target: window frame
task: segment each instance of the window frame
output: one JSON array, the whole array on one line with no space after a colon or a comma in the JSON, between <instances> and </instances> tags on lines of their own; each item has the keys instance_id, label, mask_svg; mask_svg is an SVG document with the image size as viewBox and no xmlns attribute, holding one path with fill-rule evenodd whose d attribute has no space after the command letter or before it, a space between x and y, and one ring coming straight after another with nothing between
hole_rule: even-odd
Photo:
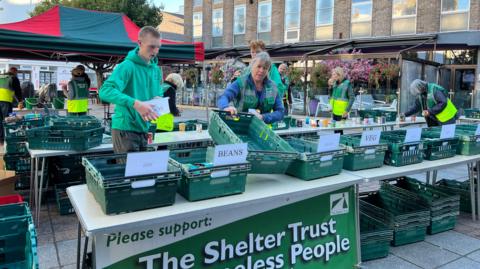
<instances>
[{"instance_id":1,"label":"window frame","mask_svg":"<svg viewBox=\"0 0 480 269\"><path fill-rule=\"evenodd\" d=\"M192 19L192 24L193 28L192 37L195 38L201 38L203 35L203 13L201 12L193 12ZM199 24L201 34L199 36L195 36L195 27L196 29L195 22L195 15L199 15L200 19L200 26ZM198 25L197 26L198 28Z\"/></svg>"},{"instance_id":2,"label":"window frame","mask_svg":"<svg viewBox=\"0 0 480 269\"><path fill-rule=\"evenodd\" d=\"M258 6L257 23L257 35L258 37L258 33L271 33L272 25L272 1L261 1L263 2L258 2ZM265 18L268 16L262 17L260 17L260 6L263 6L268 4L270 13L268 17L270 18L269 27L268 32L267 30L263 31L263 30L261 31L259 27L260 27L260 22L261 18Z\"/></svg>"},{"instance_id":3,"label":"window frame","mask_svg":"<svg viewBox=\"0 0 480 269\"><path fill-rule=\"evenodd\" d=\"M468 0L469 4L468 6L468 10L464 10L448 11L443 12L443 4L444 0L440 0L441 4L440 11L440 19L439 32L445 33L446 32L451 32L468 31L470 28L470 22L471 4L471 0ZM441 27L442 27L442 21L443 15L461 14L462 13L467 13L467 25L466 29L456 30L451 30L443 31Z\"/></svg>"},{"instance_id":4,"label":"window frame","mask_svg":"<svg viewBox=\"0 0 480 269\"><path fill-rule=\"evenodd\" d=\"M397 16L395 17L393 13L394 12L394 8L393 1L395 0L392 0L392 12L391 31L391 36L397 36L408 35L417 34L417 25L418 19L417 21L418 15L418 0L416 0L415 15L407 15ZM394 21L400 19L412 18L414 17L415 19L415 26L414 31L413 33L399 34L394 34L393 31L393 25Z\"/></svg>"},{"instance_id":5,"label":"window frame","mask_svg":"<svg viewBox=\"0 0 480 269\"><path fill-rule=\"evenodd\" d=\"M197 0L193 0L193 7L199 7L203 6L203 2L204 1L200 0L200 4L199 5L197 4L196 3Z\"/></svg>"},{"instance_id":6,"label":"window frame","mask_svg":"<svg viewBox=\"0 0 480 269\"><path fill-rule=\"evenodd\" d=\"M351 10L350 33L350 38L367 38L372 37L372 33L373 13L373 0L368 0L364 2L366 3L353 3L353 0L351 3ZM353 7L356 6L367 5L369 4L370 6L370 19L368 20L362 20L354 21L353 18ZM352 33L353 28L352 25L356 23L365 23L368 22L370 23L370 31L368 36L354 37L353 36L353 31Z\"/></svg>"},{"instance_id":7,"label":"window frame","mask_svg":"<svg viewBox=\"0 0 480 269\"><path fill-rule=\"evenodd\" d=\"M223 28L223 8L219 8L217 9L213 9L212 12L212 37L222 37L224 33ZM216 35L214 32L215 26L219 24L214 21L215 19L214 13L219 12L221 13L221 25L220 23L221 29L221 33L220 35Z\"/></svg>"},{"instance_id":8,"label":"window frame","mask_svg":"<svg viewBox=\"0 0 480 269\"><path fill-rule=\"evenodd\" d=\"M315 3L316 4L315 9L315 39L316 41L331 40L333 39L333 30L335 11L335 0L331 0L332 4L331 10L332 16L332 22L328 24L319 24L317 23L317 19L318 11L321 10L325 10L329 8L318 8L319 5L318 5L321 0L316 0ZM316 32L318 27L323 27L325 26L332 26L332 37L328 39L321 39L317 38L317 36Z\"/></svg>"},{"instance_id":9,"label":"window frame","mask_svg":"<svg viewBox=\"0 0 480 269\"><path fill-rule=\"evenodd\" d=\"M285 0L285 4L284 21L284 41L285 43L289 43L298 42L300 39L301 19L301 0L294 0L292 1L297 1L299 7L298 18L298 27L292 28L287 28L287 9L287 4L289 0ZM287 36L288 36L287 33L290 32L294 32L292 31L297 31L298 34L296 39L288 39ZM295 14L293 13L288 13L289 14Z\"/></svg>"}]
</instances>

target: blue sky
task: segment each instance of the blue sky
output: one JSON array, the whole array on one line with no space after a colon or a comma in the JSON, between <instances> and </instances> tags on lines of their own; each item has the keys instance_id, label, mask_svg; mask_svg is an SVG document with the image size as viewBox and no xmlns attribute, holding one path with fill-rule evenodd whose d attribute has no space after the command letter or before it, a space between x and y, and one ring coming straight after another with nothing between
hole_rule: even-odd
<instances>
[{"instance_id":1,"label":"blue sky","mask_svg":"<svg viewBox=\"0 0 480 269\"><path fill-rule=\"evenodd\" d=\"M165 8L164 10L168 12L178 12L179 6L183 5L185 1L181 0L153 0L153 2L157 5L163 4Z\"/></svg>"}]
</instances>

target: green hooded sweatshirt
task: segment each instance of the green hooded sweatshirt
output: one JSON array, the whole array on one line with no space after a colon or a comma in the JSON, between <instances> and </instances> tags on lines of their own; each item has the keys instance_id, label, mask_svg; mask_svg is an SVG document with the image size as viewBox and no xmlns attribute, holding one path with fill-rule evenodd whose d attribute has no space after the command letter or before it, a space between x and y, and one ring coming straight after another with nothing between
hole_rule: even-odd
<instances>
[{"instance_id":1,"label":"green hooded sweatshirt","mask_svg":"<svg viewBox=\"0 0 480 269\"><path fill-rule=\"evenodd\" d=\"M129 52L124 61L115 68L111 76L105 81L100 90L99 95L100 99L109 103L115 104L115 112L112 118L112 129L147 133L150 125L150 123L143 120L140 114L133 108L135 100L144 101L163 96L163 91L161 86L162 80L162 76L161 69L157 66L158 61L155 56L148 65L138 54L139 46Z\"/></svg>"}]
</instances>

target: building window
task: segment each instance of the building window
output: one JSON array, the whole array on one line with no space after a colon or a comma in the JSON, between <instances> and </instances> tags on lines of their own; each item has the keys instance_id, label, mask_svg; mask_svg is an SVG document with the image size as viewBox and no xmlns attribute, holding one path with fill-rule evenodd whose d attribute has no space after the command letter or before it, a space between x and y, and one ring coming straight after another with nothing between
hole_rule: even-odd
<instances>
[{"instance_id":1,"label":"building window","mask_svg":"<svg viewBox=\"0 0 480 269\"><path fill-rule=\"evenodd\" d=\"M223 0L213 0L213 4L219 4L223 3Z\"/></svg>"},{"instance_id":2,"label":"building window","mask_svg":"<svg viewBox=\"0 0 480 269\"><path fill-rule=\"evenodd\" d=\"M245 28L246 10L246 6L244 5L236 5L234 9L234 46L238 46L246 44L245 43Z\"/></svg>"},{"instance_id":3,"label":"building window","mask_svg":"<svg viewBox=\"0 0 480 269\"><path fill-rule=\"evenodd\" d=\"M285 3L285 42L298 42L300 34L300 20L301 0L286 0Z\"/></svg>"},{"instance_id":4,"label":"building window","mask_svg":"<svg viewBox=\"0 0 480 269\"><path fill-rule=\"evenodd\" d=\"M212 47L222 47L223 45L223 9L215 9L213 10L212 21Z\"/></svg>"},{"instance_id":5,"label":"building window","mask_svg":"<svg viewBox=\"0 0 480 269\"><path fill-rule=\"evenodd\" d=\"M194 7L201 6L202 6L202 0L194 0L193 5Z\"/></svg>"},{"instance_id":6,"label":"building window","mask_svg":"<svg viewBox=\"0 0 480 269\"><path fill-rule=\"evenodd\" d=\"M202 37L202 13L200 12L197 12L193 13L193 38L196 39L201 39Z\"/></svg>"},{"instance_id":7,"label":"building window","mask_svg":"<svg viewBox=\"0 0 480 269\"><path fill-rule=\"evenodd\" d=\"M366 37L371 37L372 10L372 0L352 0L351 25L351 38Z\"/></svg>"},{"instance_id":8,"label":"building window","mask_svg":"<svg viewBox=\"0 0 480 269\"><path fill-rule=\"evenodd\" d=\"M334 0L316 0L316 31L315 36L316 40L327 40L333 38L333 27L334 5Z\"/></svg>"},{"instance_id":9,"label":"building window","mask_svg":"<svg viewBox=\"0 0 480 269\"><path fill-rule=\"evenodd\" d=\"M393 0L392 15L392 35L416 34L416 18L417 0Z\"/></svg>"},{"instance_id":10,"label":"building window","mask_svg":"<svg viewBox=\"0 0 480 269\"><path fill-rule=\"evenodd\" d=\"M260 2L258 5L258 12L257 33L257 39L262 40L266 43L270 43L271 21L271 10L272 10L270 1L266 2Z\"/></svg>"},{"instance_id":11,"label":"building window","mask_svg":"<svg viewBox=\"0 0 480 269\"><path fill-rule=\"evenodd\" d=\"M469 20L470 0L442 0L441 3L442 7L441 8L441 16L440 31L455 31L468 30L469 26Z\"/></svg>"},{"instance_id":12,"label":"building window","mask_svg":"<svg viewBox=\"0 0 480 269\"><path fill-rule=\"evenodd\" d=\"M39 76L40 74L40 78L39 79L40 85L50 84L51 83L55 83L56 85L56 76L55 72L50 72L40 71Z\"/></svg>"}]
</instances>

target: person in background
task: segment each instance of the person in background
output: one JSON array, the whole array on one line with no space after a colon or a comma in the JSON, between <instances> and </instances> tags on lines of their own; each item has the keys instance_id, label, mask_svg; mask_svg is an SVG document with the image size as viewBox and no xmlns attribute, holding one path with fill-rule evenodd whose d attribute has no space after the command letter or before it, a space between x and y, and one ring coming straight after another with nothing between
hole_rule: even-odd
<instances>
[{"instance_id":1,"label":"person in background","mask_svg":"<svg viewBox=\"0 0 480 269\"><path fill-rule=\"evenodd\" d=\"M234 115L238 112L249 112L249 108L256 110L255 115L266 123L269 124L282 120L284 116L284 109L280 95L278 93L275 83L268 78L268 73L271 67L271 61L267 52L261 52L256 54L250 65L251 72L244 74L226 88L224 94L220 96L217 102L218 108L222 110L227 111ZM234 106L230 105L233 101Z\"/></svg>"},{"instance_id":2,"label":"person in background","mask_svg":"<svg viewBox=\"0 0 480 269\"><path fill-rule=\"evenodd\" d=\"M49 104L53 103L53 99L57 97L58 95L57 88L56 84L52 83L48 83L50 84L46 84L41 87L40 88L39 93L38 106L43 108L45 104Z\"/></svg>"},{"instance_id":3,"label":"person in background","mask_svg":"<svg viewBox=\"0 0 480 269\"><path fill-rule=\"evenodd\" d=\"M337 67L332 70L332 74L328 82L329 87L332 89L332 95L330 99L330 103L332 112L332 119L336 121L340 121L348 118L349 113L355 99L355 96L353 92L352 86L349 80L345 78L344 70L340 67ZM343 134L343 130L337 130L334 132L338 133Z\"/></svg>"},{"instance_id":4,"label":"person in background","mask_svg":"<svg viewBox=\"0 0 480 269\"><path fill-rule=\"evenodd\" d=\"M277 88L279 96L283 99L283 97L287 89L286 85L282 83L281 77L277 68L276 69L275 67L270 69L268 76L269 79L274 82ZM260 40L256 40L258 41L252 41L249 43L251 59L253 60L258 52L266 52L266 47L264 42ZM250 68L246 68L246 72L250 72Z\"/></svg>"},{"instance_id":5,"label":"person in background","mask_svg":"<svg viewBox=\"0 0 480 269\"><path fill-rule=\"evenodd\" d=\"M410 92L416 99L414 104L403 116L410 116L422 111L422 116L424 116L428 126L437 126L455 123L459 116L457 109L450 99L449 99L447 90L440 86L434 83L429 83L419 79L415 79L410 86Z\"/></svg>"},{"instance_id":6,"label":"person in background","mask_svg":"<svg viewBox=\"0 0 480 269\"><path fill-rule=\"evenodd\" d=\"M19 103L20 108L21 107L23 99L19 81L17 75L17 68L13 67L5 74L0 75L0 145L3 145L4 141L4 131L3 124L4 120L13 110L12 104L15 98L16 98Z\"/></svg>"},{"instance_id":7,"label":"person in background","mask_svg":"<svg viewBox=\"0 0 480 269\"><path fill-rule=\"evenodd\" d=\"M289 106L290 108L293 102L291 86L287 73L288 68L286 64L282 63L278 68L279 73L281 77L282 82L287 88L287 89L283 97L283 103L285 110L285 115L288 115L289 111Z\"/></svg>"},{"instance_id":8,"label":"person in background","mask_svg":"<svg viewBox=\"0 0 480 269\"><path fill-rule=\"evenodd\" d=\"M85 67L82 65L78 65L71 71L72 77L68 83L67 87L63 87L63 91L65 96L67 96L67 109L68 115L86 115L88 111L88 100L90 84L90 80L85 73Z\"/></svg>"},{"instance_id":9,"label":"person in background","mask_svg":"<svg viewBox=\"0 0 480 269\"><path fill-rule=\"evenodd\" d=\"M174 128L174 117L178 117L181 116L180 111L176 105L176 91L182 89L184 85L182 78L179 74L175 73L170 73L166 78L162 85L163 93L163 97L168 97L169 107L170 113L162 115L157 118L156 122L157 126L157 130L164 131L172 131Z\"/></svg>"},{"instance_id":10,"label":"person in background","mask_svg":"<svg viewBox=\"0 0 480 269\"><path fill-rule=\"evenodd\" d=\"M232 83L235 82L236 79L241 76L242 72L239 68L238 70L237 70L233 73L232 77L229 82L230 85Z\"/></svg>"},{"instance_id":11,"label":"person in background","mask_svg":"<svg viewBox=\"0 0 480 269\"><path fill-rule=\"evenodd\" d=\"M161 71L158 65L158 60L157 55L161 45L160 34L153 26L146 26L141 28L138 34L138 46L129 52L124 61L115 68L112 74L104 83L99 92L100 99L109 103L115 104L115 112L112 118L112 140L115 153L124 153L134 151L143 151L147 149L148 133L150 122L156 120L159 116L155 111L153 105L144 102L163 95L161 87L162 75Z\"/></svg>"},{"instance_id":12,"label":"person in background","mask_svg":"<svg viewBox=\"0 0 480 269\"><path fill-rule=\"evenodd\" d=\"M30 81L25 81L21 83L21 87L22 95L23 98L32 98L35 96L35 92L33 83Z\"/></svg>"}]
</instances>

